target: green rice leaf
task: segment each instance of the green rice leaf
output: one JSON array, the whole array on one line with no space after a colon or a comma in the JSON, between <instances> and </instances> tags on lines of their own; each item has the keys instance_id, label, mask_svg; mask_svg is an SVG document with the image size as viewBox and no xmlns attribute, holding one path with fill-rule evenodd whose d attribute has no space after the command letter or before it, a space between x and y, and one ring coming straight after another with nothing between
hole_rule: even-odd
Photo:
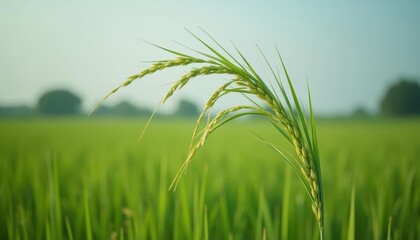
<instances>
[{"instance_id":1,"label":"green rice leaf","mask_svg":"<svg viewBox=\"0 0 420 240\"><path fill-rule=\"evenodd\" d=\"M310 143L310 140L306 122L305 117L304 115L298 99L292 83L289 75L286 68L284 63L279 53L280 60L283 68L284 73L285 73L288 84L293 98L297 113L298 113L298 121L299 119L301 125L297 125L300 126L301 126L301 131L302 129L306 138L307 143ZM308 148L312 148L311 144L308 144Z\"/></svg>"},{"instance_id":2,"label":"green rice leaf","mask_svg":"<svg viewBox=\"0 0 420 240\"><path fill-rule=\"evenodd\" d=\"M302 174L300 170L301 166L302 167L299 161L293 157L293 155L289 153L288 155L291 157L286 156L287 151L279 149L277 146L265 140L257 135L255 136L262 142L268 145L285 160L292 168L298 176L300 180L304 186L309 196L311 196L310 192L310 188L305 178Z\"/></svg>"}]
</instances>

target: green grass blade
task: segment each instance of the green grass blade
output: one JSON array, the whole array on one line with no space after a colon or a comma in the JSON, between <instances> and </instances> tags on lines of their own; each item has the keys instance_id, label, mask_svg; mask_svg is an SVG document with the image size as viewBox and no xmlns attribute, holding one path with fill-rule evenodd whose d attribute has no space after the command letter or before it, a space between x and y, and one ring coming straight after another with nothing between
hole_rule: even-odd
<instances>
[{"instance_id":1,"label":"green grass blade","mask_svg":"<svg viewBox=\"0 0 420 240\"><path fill-rule=\"evenodd\" d=\"M312 153L314 162L317 169L316 173L319 183L319 193L321 205L321 210L323 216L324 214L325 205L324 198L323 185L322 176L322 172L321 168L319 151L317 135L316 128L315 119L315 115L313 110L312 101L310 90L308 85L308 95L310 111L311 136L312 138ZM324 235L324 228L320 230L322 235ZM324 218L322 218L322 224L324 227Z\"/></svg>"},{"instance_id":2,"label":"green grass blade","mask_svg":"<svg viewBox=\"0 0 420 240\"><path fill-rule=\"evenodd\" d=\"M147 41L146 40L142 40L145 42L153 46L165 51L181 57L184 57L193 59L197 59L197 58L190 55L185 54L180 52L175 51L164 47Z\"/></svg>"},{"instance_id":3,"label":"green grass blade","mask_svg":"<svg viewBox=\"0 0 420 240\"><path fill-rule=\"evenodd\" d=\"M206 205L204 208L204 240L209 240L209 236L208 221L208 210Z\"/></svg>"},{"instance_id":4,"label":"green grass blade","mask_svg":"<svg viewBox=\"0 0 420 240\"><path fill-rule=\"evenodd\" d=\"M273 144L256 135L257 138L262 142L268 145L285 160L292 168L298 176L304 186L305 189L309 196L311 196L311 195L308 184L305 178L300 171L301 166L298 160L294 159L291 153L290 155L290 159L285 153L287 152L283 150L281 150Z\"/></svg>"},{"instance_id":5,"label":"green grass blade","mask_svg":"<svg viewBox=\"0 0 420 240\"><path fill-rule=\"evenodd\" d=\"M65 222L67 231L67 235L69 240L73 240L74 239L73 236L73 231L72 231L70 223L68 218L66 216Z\"/></svg>"},{"instance_id":6,"label":"green grass blade","mask_svg":"<svg viewBox=\"0 0 420 240\"><path fill-rule=\"evenodd\" d=\"M88 196L88 192L86 187L85 186L84 193L84 205L85 219L86 235L86 239L89 240L93 240L92 233L92 224L90 216L90 212Z\"/></svg>"},{"instance_id":7,"label":"green grass blade","mask_svg":"<svg viewBox=\"0 0 420 240\"><path fill-rule=\"evenodd\" d=\"M245 112L237 114L236 114L229 117L225 119L214 127L213 129L212 127L212 131L217 129L227 123L233 120L244 116L255 115L265 115L264 113L258 112Z\"/></svg>"},{"instance_id":8,"label":"green grass blade","mask_svg":"<svg viewBox=\"0 0 420 240\"><path fill-rule=\"evenodd\" d=\"M292 144L292 141L290 137L281 126L277 125L279 124L277 123L273 120L271 119L273 118L268 118L271 123L281 134L288 142Z\"/></svg>"},{"instance_id":9,"label":"green grass blade","mask_svg":"<svg viewBox=\"0 0 420 240\"><path fill-rule=\"evenodd\" d=\"M208 63L215 64L222 64L223 66L223 61L219 58L213 55L202 52L187 46L187 45L178 42L174 42L176 43L183 47L192 51L198 54L208 58L212 60L213 60L213 62L209 61L207 61Z\"/></svg>"},{"instance_id":10,"label":"green grass blade","mask_svg":"<svg viewBox=\"0 0 420 240\"><path fill-rule=\"evenodd\" d=\"M349 214L348 227L347 236L347 240L355 240L355 185L353 184L351 195L350 209Z\"/></svg>"},{"instance_id":11,"label":"green grass blade","mask_svg":"<svg viewBox=\"0 0 420 240\"><path fill-rule=\"evenodd\" d=\"M49 221L47 221L46 224L46 231L45 229L46 233L46 240L52 240L52 236L51 229Z\"/></svg>"},{"instance_id":12,"label":"green grass blade","mask_svg":"<svg viewBox=\"0 0 420 240\"><path fill-rule=\"evenodd\" d=\"M249 74L250 80L256 82L260 83L261 85L265 86L265 90L268 90L264 82L261 78L256 71L244 56L240 50L234 45L235 48L237 52L241 58L245 63L248 68L251 72L253 74ZM266 91L269 92L271 91Z\"/></svg>"},{"instance_id":13,"label":"green grass blade","mask_svg":"<svg viewBox=\"0 0 420 240\"><path fill-rule=\"evenodd\" d=\"M278 77L275 73L273 69L273 68L269 62L267 58L257 43L256 45L259 51L266 63L270 70L270 71L272 74L277 83L278 86L282 84L280 84L280 79ZM270 84L276 100L279 104L281 106L283 105L279 103L281 103L278 95L277 95L275 90L273 86L270 81Z\"/></svg>"},{"instance_id":14,"label":"green grass blade","mask_svg":"<svg viewBox=\"0 0 420 240\"><path fill-rule=\"evenodd\" d=\"M321 173L320 162L319 151L317 135L316 131L315 116L313 109L311 95L309 88L309 85L308 87L308 93L310 112L310 120L311 126L312 146L312 153L314 157L315 163L317 166L318 171L319 175L318 178L321 179Z\"/></svg>"},{"instance_id":15,"label":"green grass blade","mask_svg":"<svg viewBox=\"0 0 420 240\"><path fill-rule=\"evenodd\" d=\"M282 208L282 213L281 220L282 218L281 229L281 239L289 239L288 233L289 231L289 220L290 222L289 216L290 216L289 212L290 206L289 202L290 198L291 178L291 173L290 168L286 168L284 187L282 201L283 199Z\"/></svg>"},{"instance_id":16,"label":"green grass blade","mask_svg":"<svg viewBox=\"0 0 420 240\"><path fill-rule=\"evenodd\" d=\"M285 73L289 88L293 98L295 107L298 114L298 121L299 119L301 125L297 125L302 127L300 127L301 132L303 130L304 135L306 138L307 143L311 143L309 142L312 140L310 140L306 122L306 119L304 115L298 99L292 83L290 77L283 61L279 53L278 53L281 63L284 73ZM312 145L310 144L308 144L307 148L308 146L312 151Z\"/></svg>"},{"instance_id":17,"label":"green grass blade","mask_svg":"<svg viewBox=\"0 0 420 240\"><path fill-rule=\"evenodd\" d=\"M207 48L216 55L219 59L219 61L227 67L239 73L243 73L242 74L246 73L241 68L237 66L213 48L197 36L188 30L187 30L190 34L200 42Z\"/></svg>"},{"instance_id":18,"label":"green grass blade","mask_svg":"<svg viewBox=\"0 0 420 240\"><path fill-rule=\"evenodd\" d=\"M278 85L284 100L286 103L288 109L288 113L287 111L285 111L286 115L290 120L291 118L292 123L297 125L298 121L297 123L296 117L297 118L294 113L294 110L288 97L283 85L280 80L276 82L278 83ZM284 107L280 104L280 102L279 101L280 106Z\"/></svg>"},{"instance_id":19,"label":"green grass blade","mask_svg":"<svg viewBox=\"0 0 420 240\"><path fill-rule=\"evenodd\" d=\"M200 28L213 42L217 44L217 46L221 49L231 58L235 61L235 63L243 69L245 69L241 63L229 52L217 41L207 32L202 28L200 26Z\"/></svg>"}]
</instances>

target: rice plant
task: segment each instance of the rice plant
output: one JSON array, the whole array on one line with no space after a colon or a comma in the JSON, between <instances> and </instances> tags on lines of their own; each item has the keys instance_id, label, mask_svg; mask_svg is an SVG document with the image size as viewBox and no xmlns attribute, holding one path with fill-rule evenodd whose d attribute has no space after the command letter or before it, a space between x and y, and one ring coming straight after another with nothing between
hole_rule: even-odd
<instances>
[{"instance_id":1,"label":"rice plant","mask_svg":"<svg viewBox=\"0 0 420 240\"><path fill-rule=\"evenodd\" d=\"M150 67L130 77L118 87L114 89L99 102L97 106L112 94L136 80L159 71L175 67L190 67L190 71L172 85L159 104L163 104L177 91L181 89L191 80L206 75L223 75L229 79L217 89L208 100L198 119L193 133L191 145L186 159L180 168L169 188L175 190L180 178L186 171L191 160L199 148L203 146L211 133L228 122L241 117L251 115L259 115L265 117L275 128L278 132L280 137L284 138L296 149L294 154L288 153L283 147L267 141L257 136L259 140L268 145L295 170L306 190L311 200L313 213L318 224L321 239L325 239L324 232L324 205L320 162L315 123L310 94L308 89L309 105L309 117L305 114L294 89L292 82L277 48L276 49L286 81L287 88L284 87L277 69L273 68L261 50L260 51L273 76L273 81L263 79L239 50L235 47L237 57L230 53L208 34L208 36L219 50L212 46L195 35L191 33L210 53L195 51L198 56L193 56L158 46L161 49L175 55L174 59L154 62ZM214 116L210 115L210 110L220 99L229 94L238 94L245 97L249 104L235 106L222 110ZM206 114L208 119L202 127Z\"/></svg>"}]
</instances>

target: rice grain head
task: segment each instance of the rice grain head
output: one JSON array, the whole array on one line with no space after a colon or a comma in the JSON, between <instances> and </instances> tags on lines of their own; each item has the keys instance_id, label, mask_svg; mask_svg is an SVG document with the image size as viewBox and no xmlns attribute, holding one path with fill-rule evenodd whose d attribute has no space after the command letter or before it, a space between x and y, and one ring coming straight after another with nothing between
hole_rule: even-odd
<instances>
[{"instance_id":1,"label":"rice grain head","mask_svg":"<svg viewBox=\"0 0 420 240\"><path fill-rule=\"evenodd\" d=\"M230 80L219 87L208 100L202 112L198 117L187 158L181 166L169 189L175 189L181 177L186 171L191 160L199 148L203 146L210 134L226 123L243 116L250 115L261 115L267 118L286 139L293 145L297 158L290 157L273 144L264 141L285 159L293 168L301 179L312 201L312 209L320 231L320 238L324 239L323 197L319 154L311 102L309 93L310 112L311 120L306 119L295 93L292 83L282 60L279 56L291 95L287 94L278 76L267 61L281 94L277 95L274 89L267 86L268 82L263 80L252 67L239 50L237 51L242 63L236 59L216 42L215 43L225 52L227 56L217 51L208 44L193 34L212 54L199 53L207 59L202 59L159 47L178 56L172 60L158 61L139 73L131 76L119 86L114 89L99 102L97 106L103 101L118 90L147 75L173 67L188 66L192 64L200 64L201 66L193 68L172 85L160 103L164 103L177 91L181 89L191 80L200 76L225 74L231 76ZM214 118L207 122L206 126L200 130L201 123L203 118L219 99L228 94L239 94L244 96L251 102L252 106L241 105L232 107L219 112ZM265 109L253 99L259 99L266 103L270 111ZM281 95L283 102L279 99Z\"/></svg>"}]
</instances>

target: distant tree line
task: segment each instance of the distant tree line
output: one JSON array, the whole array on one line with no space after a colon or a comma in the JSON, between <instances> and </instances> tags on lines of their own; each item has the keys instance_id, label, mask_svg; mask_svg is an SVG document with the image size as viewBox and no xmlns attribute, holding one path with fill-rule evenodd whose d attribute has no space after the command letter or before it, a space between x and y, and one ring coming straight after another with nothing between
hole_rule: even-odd
<instances>
[{"instance_id":1,"label":"distant tree line","mask_svg":"<svg viewBox=\"0 0 420 240\"><path fill-rule=\"evenodd\" d=\"M102 117L107 116L133 116L131 117L138 116L148 116L152 113L151 109L138 107L127 101L123 101L114 106L110 106L104 105L100 106L93 114L93 116L98 116Z\"/></svg>"},{"instance_id":2,"label":"distant tree line","mask_svg":"<svg viewBox=\"0 0 420 240\"><path fill-rule=\"evenodd\" d=\"M39 115L42 116L75 116L85 114L81 109L82 100L79 96L67 90L61 89L49 91L41 95L35 108L31 108L26 106L8 106L4 107L0 106L0 117L27 117ZM399 80L397 83L389 87L379 104L379 115L384 116L403 116L420 115L420 84L414 79L404 79ZM93 116L102 117L117 116L132 117L146 117L152 114L151 109L139 107L127 101L123 101L114 106L109 106L103 105L98 108ZM184 99L179 102L176 111L170 116L183 117L193 117L198 116L199 110L195 104L188 100ZM363 107L359 107L354 110L352 117L365 117L371 115Z\"/></svg>"},{"instance_id":3,"label":"distant tree line","mask_svg":"<svg viewBox=\"0 0 420 240\"><path fill-rule=\"evenodd\" d=\"M27 106L0 106L0 117L30 117L34 115L35 114L33 109Z\"/></svg>"},{"instance_id":4,"label":"distant tree line","mask_svg":"<svg viewBox=\"0 0 420 240\"><path fill-rule=\"evenodd\" d=\"M87 115L82 110L82 99L75 94L67 90L61 89L57 89L46 92L40 96L40 97L35 108L31 108L26 106L14 106L0 107L0 117L4 116L15 117L46 116L70 116ZM94 112L93 116L98 117L109 117L113 116L128 117L149 117L152 113L151 109L139 107L127 101L123 101L113 106L102 105ZM182 117L191 117L198 116L199 110L195 104L188 100L184 99L180 101L176 110L171 116ZM161 114L156 117L162 116Z\"/></svg>"}]
</instances>

